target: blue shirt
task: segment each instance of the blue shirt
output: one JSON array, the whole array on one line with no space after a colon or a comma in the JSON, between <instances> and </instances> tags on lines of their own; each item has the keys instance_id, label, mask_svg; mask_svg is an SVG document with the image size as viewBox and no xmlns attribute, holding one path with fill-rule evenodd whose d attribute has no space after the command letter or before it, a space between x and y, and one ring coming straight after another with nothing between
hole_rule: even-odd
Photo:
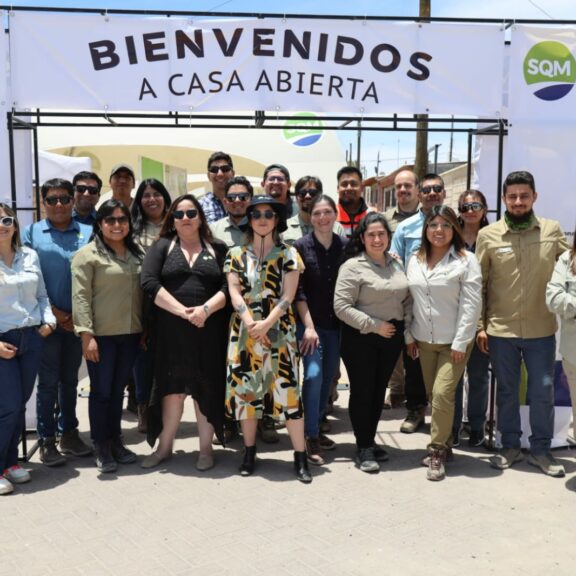
<instances>
[{"instance_id":1,"label":"blue shirt","mask_svg":"<svg viewBox=\"0 0 576 576\"><path fill-rule=\"evenodd\" d=\"M426 216L421 209L418 213L399 223L393 236L390 251L398 255L406 267L411 255L419 249L421 245L422 231L424 221Z\"/></svg>"},{"instance_id":2,"label":"blue shirt","mask_svg":"<svg viewBox=\"0 0 576 576\"><path fill-rule=\"evenodd\" d=\"M214 195L213 192L208 192L198 200L204 212L208 225L225 217L227 214L223 205L219 198Z\"/></svg>"},{"instance_id":3,"label":"blue shirt","mask_svg":"<svg viewBox=\"0 0 576 576\"><path fill-rule=\"evenodd\" d=\"M55 325L56 321L51 309L36 252L26 247L17 250L11 267L7 266L0 257L0 334L18 328L38 326L44 323Z\"/></svg>"},{"instance_id":4,"label":"blue shirt","mask_svg":"<svg viewBox=\"0 0 576 576\"><path fill-rule=\"evenodd\" d=\"M75 209L73 209L72 214L72 219L79 223L88 225L92 226L96 219L96 214L97 214L96 210L92 210L88 215L82 216L77 213Z\"/></svg>"},{"instance_id":5,"label":"blue shirt","mask_svg":"<svg viewBox=\"0 0 576 576\"><path fill-rule=\"evenodd\" d=\"M23 244L34 249L38 254L48 296L52 304L64 312L72 312L71 275L71 260L74 254L89 241L92 231L92 227L72 220L68 228L63 231L54 228L48 220L44 219L25 228L22 233L21 237Z\"/></svg>"}]
</instances>

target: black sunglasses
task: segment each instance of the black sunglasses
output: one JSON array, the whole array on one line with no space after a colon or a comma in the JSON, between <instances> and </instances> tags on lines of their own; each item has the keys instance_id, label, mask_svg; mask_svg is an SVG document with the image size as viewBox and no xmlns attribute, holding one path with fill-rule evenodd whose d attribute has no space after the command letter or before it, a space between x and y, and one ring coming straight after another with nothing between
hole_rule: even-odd
<instances>
[{"instance_id":1,"label":"black sunglasses","mask_svg":"<svg viewBox=\"0 0 576 576\"><path fill-rule=\"evenodd\" d=\"M173 215L174 219L180 220L184 218L185 215L188 219L193 219L197 217L198 213L198 209L189 209L187 210L174 210Z\"/></svg>"},{"instance_id":2,"label":"black sunglasses","mask_svg":"<svg viewBox=\"0 0 576 576\"><path fill-rule=\"evenodd\" d=\"M73 199L72 196L68 195L64 195L60 196L54 196L45 198L44 202L50 206L56 206L59 202L63 205L67 205L71 203Z\"/></svg>"},{"instance_id":3,"label":"black sunglasses","mask_svg":"<svg viewBox=\"0 0 576 576\"><path fill-rule=\"evenodd\" d=\"M217 166L213 166L208 169L209 172L213 174L217 174L219 172L226 173L231 171L232 170L232 166L226 164L226 165Z\"/></svg>"},{"instance_id":4,"label":"black sunglasses","mask_svg":"<svg viewBox=\"0 0 576 576\"><path fill-rule=\"evenodd\" d=\"M463 213L472 212L479 212L483 210L484 209L484 205L482 203L478 202L471 202L473 203L468 203L462 204L459 208L459 212Z\"/></svg>"},{"instance_id":5,"label":"black sunglasses","mask_svg":"<svg viewBox=\"0 0 576 576\"><path fill-rule=\"evenodd\" d=\"M0 218L0 224L5 227L10 227L14 224L15 218L11 216L4 216Z\"/></svg>"},{"instance_id":6,"label":"black sunglasses","mask_svg":"<svg viewBox=\"0 0 576 576\"><path fill-rule=\"evenodd\" d=\"M275 217L276 213L272 210L267 210L262 212L257 210L255 210L251 212L250 217L252 219L259 220L260 218L264 218L267 220L271 220Z\"/></svg>"},{"instance_id":7,"label":"black sunglasses","mask_svg":"<svg viewBox=\"0 0 576 576\"><path fill-rule=\"evenodd\" d=\"M305 198L307 194L311 197L315 197L319 194L319 190L315 189L302 189L295 192L296 195L301 198Z\"/></svg>"},{"instance_id":8,"label":"black sunglasses","mask_svg":"<svg viewBox=\"0 0 576 576\"><path fill-rule=\"evenodd\" d=\"M226 194L226 199L231 202L238 200L242 202L243 202L247 201L250 197L251 196L247 193L231 193L227 195Z\"/></svg>"},{"instance_id":9,"label":"black sunglasses","mask_svg":"<svg viewBox=\"0 0 576 576\"><path fill-rule=\"evenodd\" d=\"M83 194L87 192L92 195L95 195L99 193L99 188L96 186L80 185L76 185L75 187L75 191L80 193Z\"/></svg>"},{"instance_id":10,"label":"black sunglasses","mask_svg":"<svg viewBox=\"0 0 576 576\"><path fill-rule=\"evenodd\" d=\"M429 186L425 186L421 187L420 191L425 195L426 195L432 192L439 193L443 192L444 188L442 185L431 185Z\"/></svg>"},{"instance_id":11,"label":"black sunglasses","mask_svg":"<svg viewBox=\"0 0 576 576\"><path fill-rule=\"evenodd\" d=\"M130 219L126 216L115 217L113 216L108 216L103 219L104 223L111 226L116 224L123 225L128 224Z\"/></svg>"}]
</instances>

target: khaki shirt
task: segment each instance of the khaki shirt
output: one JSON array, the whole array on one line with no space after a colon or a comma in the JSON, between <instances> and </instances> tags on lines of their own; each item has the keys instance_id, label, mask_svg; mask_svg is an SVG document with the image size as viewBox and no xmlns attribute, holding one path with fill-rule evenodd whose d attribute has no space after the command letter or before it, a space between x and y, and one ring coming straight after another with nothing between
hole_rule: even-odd
<instances>
[{"instance_id":1,"label":"khaki shirt","mask_svg":"<svg viewBox=\"0 0 576 576\"><path fill-rule=\"evenodd\" d=\"M530 229L516 232L509 229L504 219L481 229L478 235L476 247L476 255L481 265L483 281L484 306L479 328L494 336L525 339L546 337L554 334L557 328L555 316L548 310L545 300L546 286L551 277L557 258L570 247L558 222L542 218L535 218L535 223Z\"/></svg>"},{"instance_id":2,"label":"khaki shirt","mask_svg":"<svg viewBox=\"0 0 576 576\"><path fill-rule=\"evenodd\" d=\"M228 215L226 217L209 224L212 233L215 238L225 243L230 248L237 246L245 245L245 234L238 225L234 223Z\"/></svg>"},{"instance_id":3,"label":"khaki shirt","mask_svg":"<svg viewBox=\"0 0 576 576\"><path fill-rule=\"evenodd\" d=\"M140 278L141 260L127 250L125 260L120 259L108 251L100 240L96 238L77 252L72 260L72 301L74 329L77 335L86 332L99 336L134 334L142 331L142 292L140 286Z\"/></svg>"},{"instance_id":4,"label":"khaki shirt","mask_svg":"<svg viewBox=\"0 0 576 576\"><path fill-rule=\"evenodd\" d=\"M414 215L419 212L420 205L418 205L415 211L410 213L403 213L398 210L397 207L392 207L387 210L384 215L390 227L392 232L394 233L399 223Z\"/></svg>"},{"instance_id":5,"label":"khaki shirt","mask_svg":"<svg viewBox=\"0 0 576 576\"><path fill-rule=\"evenodd\" d=\"M405 322L405 335L407 343L413 341L409 334L409 329L412 318L412 300L408 287L408 282L401 263L390 256L386 255L386 266L379 266L363 253L348 260L340 267L335 289L334 304L334 311L339 319L364 334L377 333L382 321L396 320Z\"/></svg>"}]
</instances>

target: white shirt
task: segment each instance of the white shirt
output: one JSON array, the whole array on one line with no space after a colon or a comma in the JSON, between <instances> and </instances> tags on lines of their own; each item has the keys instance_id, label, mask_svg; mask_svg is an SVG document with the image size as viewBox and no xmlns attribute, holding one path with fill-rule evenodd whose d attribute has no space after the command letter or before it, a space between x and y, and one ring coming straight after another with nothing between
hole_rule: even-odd
<instances>
[{"instance_id":1,"label":"white shirt","mask_svg":"<svg viewBox=\"0 0 576 576\"><path fill-rule=\"evenodd\" d=\"M413 319L410 329L413 338L419 341L437 344L450 344L453 350L463 352L475 336L478 321L481 311L481 300L482 280L480 266L474 254L466 251L464 256L459 256L453 247L433 269L429 269L426 262L419 261L415 253L408 262L407 273L409 288L413 298Z\"/></svg>"}]
</instances>

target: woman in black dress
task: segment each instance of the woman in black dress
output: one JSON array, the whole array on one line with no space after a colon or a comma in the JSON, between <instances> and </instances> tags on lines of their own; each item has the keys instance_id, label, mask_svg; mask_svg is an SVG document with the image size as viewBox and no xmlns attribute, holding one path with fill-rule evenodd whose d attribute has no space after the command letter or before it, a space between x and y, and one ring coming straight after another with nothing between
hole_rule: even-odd
<instances>
[{"instance_id":1,"label":"woman in black dress","mask_svg":"<svg viewBox=\"0 0 576 576\"><path fill-rule=\"evenodd\" d=\"M184 400L189 393L194 398L199 434L200 452L196 466L198 470L209 470L214 464L211 441L214 433L222 440L224 413L226 334L228 316L224 309L227 298L226 280L222 268L227 249L225 245L213 239L201 207L194 196L187 194L176 199L168 211L158 240L148 251L142 267L142 287L155 304L155 327L151 339L154 381L149 407L148 440L151 445L159 438L157 449L141 463L144 468L152 468L171 456L174 439L182 416Z\"/></svg>"}]
</instances>

